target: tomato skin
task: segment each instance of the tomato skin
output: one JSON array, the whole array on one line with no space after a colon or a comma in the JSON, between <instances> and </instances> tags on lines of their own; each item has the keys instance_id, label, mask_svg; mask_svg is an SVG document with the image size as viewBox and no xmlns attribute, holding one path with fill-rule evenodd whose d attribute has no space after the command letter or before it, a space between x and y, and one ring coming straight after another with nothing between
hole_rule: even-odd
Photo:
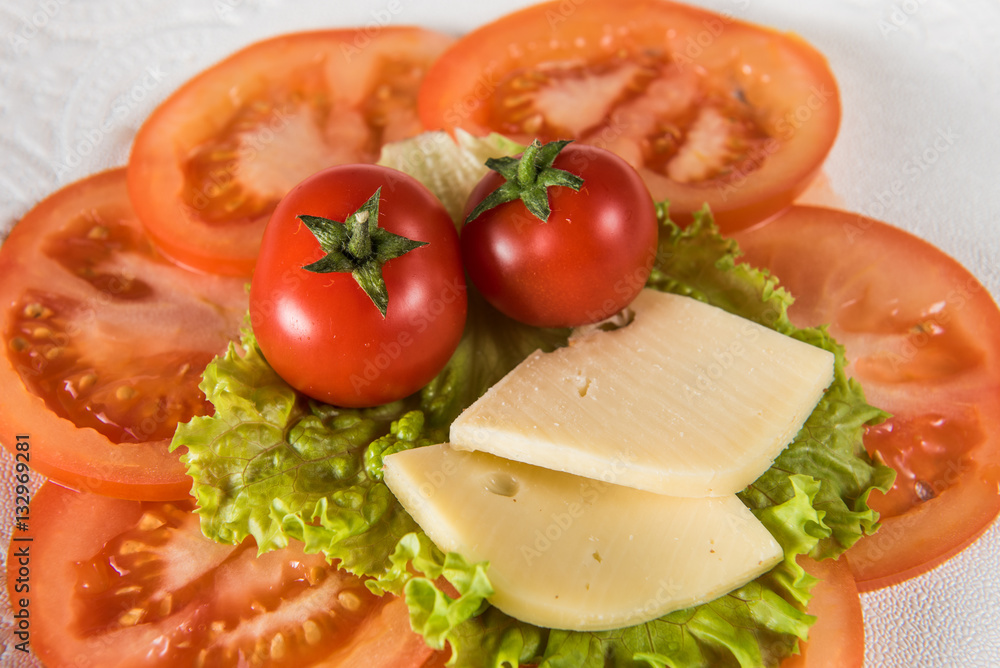
<instances>
[{"instance_id":1,"label":"tomato skin","mask_svg":"<svg viewBox=\"0 0 1000 668\"><path fill-rule=\"evenodd\" d=\"M421 637L408 628L408 610L402 600L389 596L379 598L368 592L361 580L327 564L321 555L303 553L299 543L258 557L252 538L239 546L214 543L202 535L190 502L162 503L128 501L72 491L48 482L32 497L29 532L16 532L10 546L10 556L26 548L30 555L29 582L18 582L18 568L7 568L7 586L13 601L27 599L30 616L30 649L50 668L85 664L109 668L164 667L196 665L323 666L330 668L358 665L359 656L372 668L416 668L443 655L428 648Z\"/></svg>"},{"instance_id":2,"label":"tomato skin","mask_svg":"<svg viewBox=\"0 0 1000 668\"><path fill-rule=\"evenodd\" d=\"M0 250L0 325L6 345L0 359L0 441L13 452L20 433L30 435L30 466L40 473L73 488L122 498L162 500L186 499L191 484L177 453L167 451L176 423L212 410L198 387L203 367L237 335L247 304L244 280L192 273L162 258L146 236L128 201L124 169L115 169L83 179L49 196L32 209L14 228Z\"/></svg>"},{"instance_id":3,"label":"tomato skin","mask_svg":"<svg viewBox=\"0 0 1000 668\"><path fill-rule=\"evenodd\" d=\"M863 537L846 555L862 592L884 587L923 573L954 555L977 538L1000 512L1000 339L1000 310L986 289L965 268L932 245L895 227L852 213L812 207L794 207L772 221L735 235L748 263L769 268L796 299L788 315L799 326L829 325L829 332L846 347L849 374L861 382L869 402L889 412L893 417L866 430L865 445L897 470L896 482L888 494L873 493L869 504L880 513L882 526L876 535Z\"/></svg>"},{"instance_id":4,"label":"tomato skin","mask_svg":"<svg viewBox=\"0 0 1000 668\"><path fill-rule=\"evenodd\" d=\"M420 90L419 113L427 128L462 128L476 135L496 131L518 140L572 138L617 152L640 172L656 200L669 200L673 219L683 225L707 202L723 232L729 232L755 224L790 205L818 173L838 131L841 111L837 84L823 56L800 38L667 0L597 0L584 3L547 2L514 12L463 36L434 63Z\"/></svg>"},{"instance_id":5,"label":"tomato skin","mask_svg":"<svg viewBox=\"0 0 1000 668\"><path fill-rule=\"evenodd\" d=\"M291 33L254 43L195 76L162 102L142 125L134 141L128 165L129 191L139 216L162 252L180 263L206 272L248 277L252 272L264 227L274 206L291 187L312 173L332 165L377 161L381 144L418 134L422 130L414 107L419 82L430 63L452 40L450 36L416 27L384 26L374 33L362 28Z\"/></svg>"},{"instance_id":6,"label":"tomato skin","mask_svg":"<svg viewBox=\"0 0 1000 668\"><path fill-rule=\"evenodd\" d=\"M604 320L628 305L643 288L656 258L658 227L655 205L640 177L625 161L609 151L575 142L564 147L552 165L583 178L584 184L578 193L565 185L549 188L550 217L546 223L533 215L520 200L503 203L480 214L462 228L461 243L464 265L473 284L494 307L516 320L539 327L570 327ZM466 208L466 216L505 179L498 173L491 170L471 192Z\"/></svg>"},{"instance_id":7,"label":"tomato skin","mask_svg":"<svg viewBox=\"0 0 1000 668\"><path fill-rule=\"evenodd\" d=\"M371 165L345 165L321 171L299 184L281 201L267 227L250 292L252 326L264 356L281 377L305 394L335 405L354 407L378 405L408 396L425 385L441 370L456 348L465 324L467 298L456 229L442 204L415 179L393 169ZM426 244L382 265L389 301L385 319L349 273L315 273L302 268L325 255L314 235L296 216L318 216L341 222L357 210L381 186L379 226L395 234Z\"/></svg>"}]
</instances>

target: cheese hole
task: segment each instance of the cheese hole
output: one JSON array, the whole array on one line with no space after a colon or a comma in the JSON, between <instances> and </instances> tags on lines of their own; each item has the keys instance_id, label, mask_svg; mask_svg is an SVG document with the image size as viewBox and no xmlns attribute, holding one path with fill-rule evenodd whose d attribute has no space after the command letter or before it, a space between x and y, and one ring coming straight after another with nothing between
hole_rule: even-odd
<instances>
[{"instance_id":1,"label":"cheese hole","mask_svg":"<svg viewBox=\"0 0 1000 668\"><path fill-rule=\"evenodd\" d=\"M494 472L486 476L485 486L488 491L499 496L508 497L514 497L519 490L519 483L512 475L502 472Z\"/></svg>"}]
</instances>

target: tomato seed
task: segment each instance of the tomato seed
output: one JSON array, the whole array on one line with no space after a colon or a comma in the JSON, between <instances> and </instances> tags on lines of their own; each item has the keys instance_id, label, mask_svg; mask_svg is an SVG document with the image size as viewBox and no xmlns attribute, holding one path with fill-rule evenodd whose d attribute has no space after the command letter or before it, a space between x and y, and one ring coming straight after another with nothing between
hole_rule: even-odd
<instances>
[{"instance_id":1,"label":"tomato seed","mask_svg":"<svg viewBox=\"0 0 1000 668\"><path fill-rule=\"evenodd\" d=\"M22 352L30 348L30 344L24 338L20 337L13 337L10 341L10 348L16 352Z\"/></svg>"},{"instance_id":2,"label":"tomato seed","mask_svg":"<svg viewBox=\"0 0 1000 668\"><path fill-rule=\"evenodd\" d=\"M82 376L77 383L78 390L83 391L87 390L96 385L97 379L96 374L89 373Z\"/></svg>"},{"instance_id":3,"label":"tomato seed","mask_svg":"<svg viewBox=\"0 0 1000 668\"><path fill-rule=\"evenodd\" d=\"M132 387L125 385L121 385L116 390L115 395L118 400L124 401L128 400L132 398L136 395L136 391Z\"/></svg>"},{"instance_id":4,"label":"tomato seed","mask_svg":"<svg viewBox=\"0 0 1000 668\"><path fill-rule=\"evenodd\" d=\"M258 638L255 643L253 651L250 660L252 666L257 666L263 665L268 653L268 649L266 641L262 638Z\"/></svg>"},{"instance_id":5,"label":"tomato seed","mask_svg":"<svg viewBox=\"0 0 1000 668\"><path fill-rule=\"evenodd\" d=\"M284 635L279 631L272 639L270 646L270 655L272 659L280 660L285 657L286 649L286 645Z\"/></svg>"},{"instance_id":6,"label":"tomato seed","mask_svg":"<svg viewBox=\"0 0 1000 668\"><path fill-rule=\"evenodd\" d=\"M149 546L137 540L126 540L121 543L118 552L121 555L131 555L148 551Z\"/></svg>"},{"instance_id":7,"label":"tomato seed","mask_svg":"<svg viewBox=\"0 0 1000 668\"><path fill-rule=\"evenodd\" d=\"M123 626L135 626L141 621L145 611L141 608L135 607L122 615L118 618L118 622Z\"/></svg>"},{"instance_id":8,"label":"tomato seed","mask_svg":"<svg viewBox=\"0 0 1000 668\"><path fill-rule=\"evenodd\" d=\"M361 606L361 600L356 593L344 590L338 594L338 600L345 609L352 612L357 611Z\"/></svg>"},{"instance_id":9,"label":"tomato seed","mask_svg":"<svg viewBox=\"0 0 1000 668\"><path fill-rule=\"evenodd\" d=\"M108 227L101 225L95 225L87 232L87 238L93 240L106 240L111 235Z\"/></svg>"},{"instance_id":10,"label":"tomato seed","mask_svg":"<svg viewBox=\"0 0 1000 668\"><path fill-rule=\"evenodd\" d=\"M537 134L538 132L544 124L544 119L541 114L534 114L522 123L522 128L526 134Z\"/></svg>"},{"instance_id":11,"label":"tomato seed","mask_svg":"<svg viewBox=\"0 0 1000 668\"><path fill-rule=\"evenodd\" d=\"M319 566L314 566L306 571L305 576L310 585L314 586L321 582L325 579L326 569Z\"/></svg>"},{"instance_id":12,"label":"tomato seed","mask_svg":"<svg viewBox=\"0 0 1000 668\"><path fill-rule=\"evenodd\" d=\"M51 316L53 312L48 308L39 303L32 303L25 306L23 310L23 313L26 317L34 319L45 319Z\"/></svg>"},{"instance_id":13,"label":"tomato seed","mask_svg":"<svg viewBox=\"0 0 1000 668\"><path fill-rule=\"evenodd\" d=\"M304 637L307 644L312 645L318 644L322 638L322 632L318 624L312 620L307 620L302 626Z\"/></svg>"}]
</instances>

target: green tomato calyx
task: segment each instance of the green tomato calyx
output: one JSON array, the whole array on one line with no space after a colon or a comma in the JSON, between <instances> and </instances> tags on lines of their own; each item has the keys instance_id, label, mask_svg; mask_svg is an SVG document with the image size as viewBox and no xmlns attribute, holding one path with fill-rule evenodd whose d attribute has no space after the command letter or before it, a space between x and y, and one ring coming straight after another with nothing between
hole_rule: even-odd
<instances>
[{"instance_id":1,"label":"green tomato calyx","mask_svg":"<svg viewBox=\"0 0 1000 668\"><path fill-rule=\"evenodd\" d=\"M388 306L388 295L382 272L383 265L390 260L397 258L427 243L408 239L390 232L378 226L381 186L362 206L342 223L322 217L307 215L297 216L314 235L326 255L318 261L302 266L305 270L316 273L351 273L357 283L366 293L385 319Z\"/></svg>"},{"instance_id":2,"label":"green tomato calyx","mask_svg":"<svg viewBox=\"0 0 1000 668\"><path fill-rule=\"evenodd\" d=\"M543 222L547 222L551 213L548 194L549 187L564 186L579 191L584 182L582 177L552 166L555 159L570 140L553 141L543 145L536 138L524 151L520 158L512 157L490 158L484 164L507 180L482 200L470 213L465 222L471 222L484 212L506 202L520 199L528 210Z\"/></svg>"}]
</instances>

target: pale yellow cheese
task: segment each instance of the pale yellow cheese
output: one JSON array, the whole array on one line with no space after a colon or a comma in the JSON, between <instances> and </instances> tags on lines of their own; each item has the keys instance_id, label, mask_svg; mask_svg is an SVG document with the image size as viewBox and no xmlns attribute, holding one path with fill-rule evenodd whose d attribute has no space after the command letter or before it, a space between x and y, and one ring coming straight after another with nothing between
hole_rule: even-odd
<instances>
[{"instance_id":1,"label":"pale yellow cheese","mask_svg":"<svg viewBox=\"0 0 1000 668\"><path fill-rule=\"evenodd\" d=\"M754 481L795 436L833 379L833 354L693 299L646 289L632 303L633 322L610 332L593 326L574 333L567 347L530 356L458 417L451 426L450 439L455 448L481 451L547 468L675 496L728 496Z\"/></svg>"},{"instance_id":2,"label":"pale yellow cheese","mask_svg":"<svg viewBox=\"0 0 1000 668\"><path fill-rule=\"evenodd\" d=\"M548 470L478 452L457 451L445 444L399 452L385 458L384 480L408 512L441 550L459 553L472 562L489 561L488 576L496 591L490 602L514 618L543 627L578 630L605 630L641 623L723 595L772 568L781 558L782 550L760 521L733 495L715 498L675 498Z\"/></svg>"}]
</instances>

